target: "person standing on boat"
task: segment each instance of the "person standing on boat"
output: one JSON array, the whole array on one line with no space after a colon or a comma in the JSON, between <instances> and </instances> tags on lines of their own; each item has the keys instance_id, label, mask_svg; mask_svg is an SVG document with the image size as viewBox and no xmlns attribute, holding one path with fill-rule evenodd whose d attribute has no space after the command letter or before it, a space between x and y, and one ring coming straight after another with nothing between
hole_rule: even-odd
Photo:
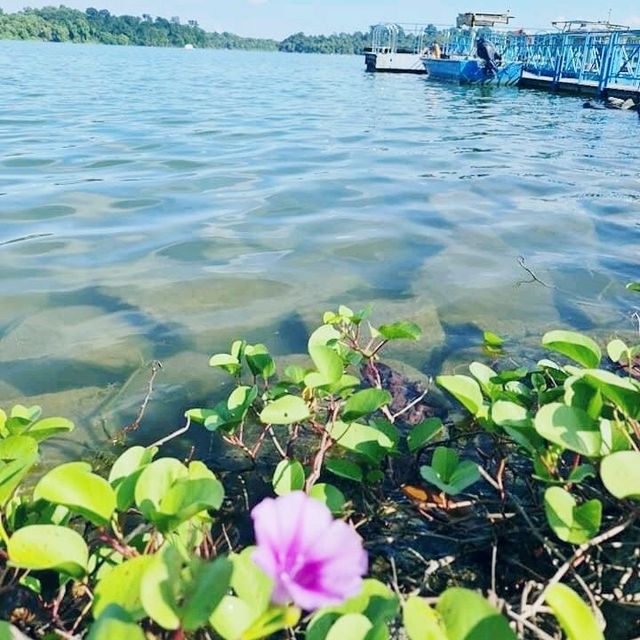
<instances>
[{"instance_id":1,"label":"person standing on boat","mask_svg":"<svg viewBox=\"0 0 640 640\"><path fill-rule=\"evenodd\" d=\"M497 71L498 65L501 61L501 57L498 53L493 43L485 39L484 36L479 36L476 42L476 48L477 56L485 62L485 71L487 75L494 75Z\"/></svg>"}]
</instances>

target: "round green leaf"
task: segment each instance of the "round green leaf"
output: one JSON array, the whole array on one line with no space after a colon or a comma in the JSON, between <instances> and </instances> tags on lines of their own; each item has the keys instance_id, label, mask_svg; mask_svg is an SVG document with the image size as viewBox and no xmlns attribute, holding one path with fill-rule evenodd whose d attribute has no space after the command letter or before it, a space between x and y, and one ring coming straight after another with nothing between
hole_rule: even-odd
<instances>
[{"instance_id":1,"label":"round green leaf","mask_svg":"<svg viewBox=\"0 0 640 640\"><path fill-rule=\"evenodd\" d=\"M273 581L250 559L256 547L249 547L238 553L232 553L229 557L233 565L233 571L231 579L231 586L238 597L253 607L258 614L262 614L268 608L273 588Z\"/></svg>"},{"instance_id":2,"label":"round green leaf","mask_svg":"<svg viewBox=\"0 0 640 640\"><path fill-rule=\"evenodd\" d=\"M561 583L550 585L545 592L545 600L553 612L566 635L568 640L605 640L595 617L590 609L572 589Z\"/></svg>"},{"instance_id":3,"label":"round green leaf","mask_svg":"<svg viewBox=\"0 0 640 640\"><path fill-rule=\"evenodd\" d=\"M600 348L592 339L579 333L568 331L557 330L546 333L543 337L542 342L543 346L553 351L560 353L577 362L586 368L595 368L599 365L602 355Z\"/></svg>"},{"instance_id":4,"label":"round green leaf","mask_svg":"<svg viewBox=\"0 0 640 640\"><path fill-rule=\"evenodd\" d=\"M299 461L284 459L277 465L272 478L272 483L275 493L281 496L294 491L303 489L305 482L305 474L303 466Z\"/></svg>"},{"instance_id":5,"label":"round green leaf","mask_svg":"<svg viewBox=\"0 0 640 640\"><path fill-rule=\"evenodd\" d=\"M362 482L363 478L362 468L356 463L346 459L340 458L329 458L331 459L326 459L324 465L326 469L335 475L346 479L358 482Z\"/></svg>"},{"instance_id":6,"label":"round green leaf","mask_svg":"<svg viewBox=\"0 0 640 640\"><path fill-rule=\"evenodd\" d=\"M108 524L116 506L116 495L109 483L103 478L93 473L89 464L82 462L71 462L56 467L49 472L39 481L34 490L34 499L43 499L55 504L62 505L82 515L94 524L101 526Z\"/></svg>"},{"instance_id":7,"label":"round green leaf","mask_svg":"<svg viewBox=\"0 0 640 640\"><path fill-rule=\"evenodd\" d=\"M590 500L579 506L571 494L559 487L551 487L546 490L544 498L545 504L545 510L549 524L559 539L572 544L582 544L588 541L596 535L600 529L602 513L602 503L596 499Z\"/></svg>"},{"instance_id":8,"label":"round green leaf","mask_svg":"<svg viewBox=\"0 0 640 640\"><path fill-rule=\"evenodd\" d=\"M64 433L71 432L74 428L74 423L66 418L56 417L52 417L50 418L42 419L30 425L26 432L31 437L40 442L48 438Z\"/></svg>"},{"instance_id":9,"label":"round green leaf","mask_svg":"<svg viewBox=\"0 0 640 640\"><path fill-rule=\"evenodd\" d=\"M444 428L441 419L437 418L430 418L413 427L407 436L407 444L410 452L413 453L419 450L437 437L444 434Z\"/></svg>"},{"instance_id":10,"label":"round green leaf","mask_svg":"<svg viewBox=\"0 0 640 640\"><path fill-rule=\"evenodd\" d=\"M447 634L447 640L516 640L516 636L509 626L507 620L496 611L483 597L472 591L461 588L449 588L439 599L436 609L444 623Z\"/></svg>"},{"instance_id":11,"label":"round green leaf","mask_svg":"<svg viewBox=\"0 0 640 640\"><path fill-rule=\"evenodd\" d=\"M406 632L410 640L448 640L447 634L442 621L436 611L422 598L415 596L411 596L405 603L403 609L403 621Z\"/></svg>"},{"instance_id":12,"label":"round green leaf","mask_svg":"<svg viewBox=\"0 0 640 640\"><path fill-rule=\"evenodd\" d=\"M462 375L443 375L436 378L437 383L457 399L468 411L474 415L478 415L483 404L483 398L481 390L477 382L472 378Z\"/></svg>"},{"instance_id":13,"label":"round green leaf","mask_svg":"<svg viewBox=\"0 0 640 640\"><path fill-rule=\"evenodd\" d=\"M382 407L389 404L392 400L392 396L388 391L380 389L371 388L357 392L348 398L342 413L342 420L346 422L355 421L362 417L373 413Z\"/></svg>"},{"instance_id":14,"label":"round green leaf","mask_svg":"<svg viewBox=\"0 0 640 640\"><path fill-rule=\"evenodd\" d=\"M124 511L130 507L134 501L134 496L135 486L143 470L153 459L158 451L158 447L148 448L138 446L134 446L124 451L118 458L113 465L108 477L108 481L116 492L117 508L120 511Z\"/></svg>"},{"instance_id":15,"label":"round green leaf","mask_svg":"<svg viewBox=\"0 0 640 640\"><path fill-rule=\"evenodd\" d=\"M146 616L140 597L140 586L143 574L155 558L149 554L129 559L111 569L97 584L94 593L93 612L94 618L98 618L109 605L116 604L129 613L133 620L140 620Z\"/></svg>"},{"instance_id":16,"label":"round green leaf","mask_svg":"<svg viewBox=\"0 0 640 640\"><path fill-rule=\"evenodd\" d=\"M309 352L318 372L309 373L305 377L305 383L309 388L313 388L333 384L339 381L343 374L344 367L343 362L339 355L332 348L325 346L309 346Z\"/></svg>"},{"instance_id":17,"label":"round green leaf","mask_svg":"<svg viewBox=\"0 0 640 640\"><path fill-rule=\"evenodd\" d=\"M340 617L331 627L326 637L326 640L364 640L373 626L371 622L365 615L358 613L350 613Z\"/></svg>"},{"instance_id":18,"label":"round green leaf","mask_svg":"<svg viewBox=\"0 0 640 640\"><path fill-rule=\"evenodd\" d=\"M628 347L622 340L618 339L614 339L607 344L607 353L609 357L612 361L616 363L621 362L628 352Z\"/></svg>"},{"instance_id":19,"label":"round green leaf","mask_svg":"<svg viewBox=\"0 0 640 640\"><path fill-rule=\"evenodd\" d=\"M640 500L640 453L635 451L620 451L607 456L602 461L600 467L600 473L603 483L609 492L618 499L622 499L631 498L636 500Z\"/></svg>"},{"instance_id":20,"label":"round green leaf","mask_svg":"<svg viewBox=\"0 0 640 640\"><path fill-rule=\"evenodd\" d=\"M233 596L225 596L208 620L217 633L225 640L239 640L245 631L250 628L252 624L260 615L252 604Z\"/></svg>"},{"instance_id":21,"label":"round green leaf","mask_svg":"<svg viewBox=\"0 0 640 640\"><path fill-rule=\"evenodd\" d=\"M265 424L287 425L302 421L310 417L310 413L309 408L303 399L299 397L291 395L285 395L266 405L260 414L260 420Z\"/></svg>"},{"instance_id":22,"label":"round green leaf","mask_svg":"<svg viewBox=\"0 0 640 640\"><path fill-rule=\"evenodd\" d=\"M596 457L600 454L602 439L598 423L584 411L576 407L567 406L559 403L554 403L543 406L538 412L534 421L535 428L539 435L547 440L564 448L589 457Z\"/></svg>"},{"instance_id":23,"label":"round green leaf","mask_svg":"<svg viewBox=\"0 0 640 640\"><path fill-rule=\"evenodd\" d=\"M86 640L145 640L145 635L142 630L125 610L114 604L106 608L91 627Z\"/></svg>"},{"instance_id":24,"label":"round green leaf","mask_svg":"<svg viewBox=\"0 0 640 640\"><path fill-rule=\"evenodd\" d=\"M344 494L337 488L330 484L320 483L314 485L309 493L310 497L318 500L327 506L333 514L341 514L346 500Z\"/></svg>"},{"instance_id":25,"label":"round green leaf","mask_svg":"<svg viewBox=\"0 0 640 640\"><path fill-rule=\"evenodd\" d=\"M152 521L159 508L161 502L171 487L178 479L188 477L188 469L179 461L172 458L161 458L148 465L143 471L137 481L134 494L136 504L146 518Z\"/></svg>"},{"instance_id":26,"label":"round green leaf","mask_svg":"<svg viewBox=\"0 0 640 640\"><path fill-rule=\"evenodd\" d=\"M382 325L377 329L379 334L386 340L398 340L402 339L413 340L417 340L421 337L422 331L418 325L412 322L405 321L396 323Z\"/></svg>"},{"instance_id":27,"label":"round green leaf","mask_svg":"<svg viewBox=\"0 0 640 640\"><path fill-rule=\"evenodd\" d=\"M10 563L15 566L26 569L35 570L54 570L77 578L83 576L87 569L89 551L86 543L78 533L69 528L53 525L31 525L17 530L11 537L8 543L8 552Z\"/></svg>"}]
</instances>

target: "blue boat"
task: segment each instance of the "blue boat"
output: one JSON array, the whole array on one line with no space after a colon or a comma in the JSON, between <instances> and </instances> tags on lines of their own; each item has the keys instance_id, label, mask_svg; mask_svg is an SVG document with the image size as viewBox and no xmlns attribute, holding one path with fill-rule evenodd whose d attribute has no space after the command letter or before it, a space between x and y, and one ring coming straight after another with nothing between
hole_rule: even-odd
<instances>
[{"instance_id":1,"label":"blue boat","mask_svg":"<svg viewBox=\"0 0 640 640\"><path fill-rule=\"evenodd\" d=\"M504 86L514 86L518 84L522 76L523 68L523 62L506 62L491 70L482 59L476 58L444 59L440 58L423 58L423 63L430 79L440 80L465 84L470 84Z\"/></svg>"},{"instance_id":2,"label":"blue boat","mask_svg":"<svg viewBox=\"0 0 640 640\"><path fill-rule=\"evenodd\" d=\"M479 85L514 86L521 81L524 63L510 55L504 56L511 51L508 45L511 38L511 34L491 30L496 25L508 25L513 16L508 12L504 14L484 13L466 13L457 15L456 28L445 31L441 41L434 44L427 54L423 56L422 61L430 79L466 84ZM480 26L484 31L477 31Z\"/></svg>"}]
</instances>

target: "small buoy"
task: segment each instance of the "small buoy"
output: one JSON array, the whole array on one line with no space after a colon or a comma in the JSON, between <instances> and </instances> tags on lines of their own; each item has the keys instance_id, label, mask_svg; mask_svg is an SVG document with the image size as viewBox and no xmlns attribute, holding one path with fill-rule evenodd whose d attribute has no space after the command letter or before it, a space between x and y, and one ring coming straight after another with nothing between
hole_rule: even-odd
<instances>
[{"instance_id":1,"label":"small buoy","mask_svg":"<svg viewBox=\"0 0 640 640\"><path fill-rule=\"evenodd\" d=\"M190 50L194 49L194 45L192 44L185 44L184 49Z\"/></svg>"}]
</instances>

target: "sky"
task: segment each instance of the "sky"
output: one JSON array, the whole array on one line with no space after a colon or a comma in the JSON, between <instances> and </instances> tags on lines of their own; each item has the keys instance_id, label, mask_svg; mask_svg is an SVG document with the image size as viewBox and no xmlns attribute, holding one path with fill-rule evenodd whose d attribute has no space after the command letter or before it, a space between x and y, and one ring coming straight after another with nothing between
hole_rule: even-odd
<instances>
[{"instance_id":1,"label":"sky","mask_svg":"<svg viewBox=\"0 0 640 640\"><path fill-rule=\"evenodd\" d=\"M509 9L515 17L511 24L515 27L543 29L549 27L552 20L566 19L605 20L610 17L612 22L640 27L640 5L637 0L517 0L483 1L477 5L470 1L422 0L50 0L46 2L18 0L0 0L0 7L6 12L18 11L25 6L63 5L81 9L91 6L118 14L140 15L144 13L165 17L179 16L183 21L194 19L208 31L229 31L243 36L283 38L300 30L308 34L330 34L336 32L367 31L370 25L378 22L453 24L458 13L469 11L503 12Z\"/></svg>"}]
</instances>

